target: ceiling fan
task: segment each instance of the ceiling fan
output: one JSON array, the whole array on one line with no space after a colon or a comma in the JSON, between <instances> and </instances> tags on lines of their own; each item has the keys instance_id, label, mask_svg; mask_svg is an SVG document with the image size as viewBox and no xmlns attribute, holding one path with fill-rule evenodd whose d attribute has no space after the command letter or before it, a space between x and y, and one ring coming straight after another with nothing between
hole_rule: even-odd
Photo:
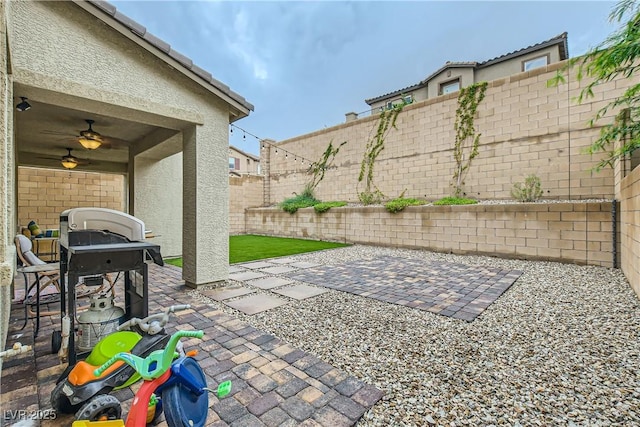
<instances>
[{"instance_id":1,"label":"ceiling fan","mask_svg":"<svg viewBox=\"0 0 640 427\"><path fill-rule=\"evenodd\" d=\"M48 130L41 131L43 134L56 135L61 135L74 137L85 149L94 150L101 147L104 148L111 148L115 145L120 146L127 146L128 142L113 138L104 136L94 130L92 126L94 125L95 121L91 119L84 119L88 126L88 129L83 130L76 134L70 134L63 132Z\"/></svg>"},{"instance_id":2,"label":"ceiling fan","mask_svg":"<svg viewBox=\"0 0 640 427\"><path fill-rule=\"evenodd\" d=\"M39 157L37 158L52 160L56 160L60 161L62 166L67 169L73 169L80 165L87 165L92 163L87 159L81 159L74 156L71 152L74 149L66 147L67 154L61 157Z\"/></svg>"}]
</instances>

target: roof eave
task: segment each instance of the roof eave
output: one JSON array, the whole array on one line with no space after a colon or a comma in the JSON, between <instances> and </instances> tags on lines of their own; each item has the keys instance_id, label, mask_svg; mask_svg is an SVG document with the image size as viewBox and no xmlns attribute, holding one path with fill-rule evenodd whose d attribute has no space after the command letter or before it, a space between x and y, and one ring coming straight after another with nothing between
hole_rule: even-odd
<instances>
[{"instance_id":1,"label":"roof eave","mask_svg":"<svg viewBox=\"0 0 640 427\"><path fill-rule=\"evenodd\" d=\"M170 66L223 100L231 107L229 120L232 122L248 116L254 109L253 105L245 100L242 96L234 92L225 85L214 78L209 73L197 66L187 57L172 49L169 44L146 32L146 28L117 11L115 7L106 1L86 0L72 0L75 4L149 52ZM208 81L205 77L209 77ZM126 21L126 24L121 21Z\"/></svg>"},{"instance_id":2,"label":"roof eave","mask_svg":"<svg viewBox=\"0 0 640 427\"><path fill-rule=\"evenodd\" d=\"M368 105L390 98L400 95L404 93L418 89L424 86L422 83L417 83L419 84L412 85L399 90L375 97L376 98L366 99L365 101Z\"/></svg>"}]
</instances>

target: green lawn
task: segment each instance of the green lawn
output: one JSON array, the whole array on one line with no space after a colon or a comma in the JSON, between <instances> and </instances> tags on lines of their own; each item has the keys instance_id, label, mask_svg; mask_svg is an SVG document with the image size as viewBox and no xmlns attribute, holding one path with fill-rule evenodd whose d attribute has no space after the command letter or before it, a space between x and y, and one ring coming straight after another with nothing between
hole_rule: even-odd
<instances>
[{"instance_id":1,"label":"green lawn","mask_svg":"<svg viewBox=\"0 0 640 427\"><path fill-rule=\"evenodd\" d=\"M321 241L274 237L251 235L238 235L229 237L229 264L275 257L279 257L302 253L348 246L347 244ZM166 263L182 267L182 258L166 259Z\"/></svg>"}]
</instances>

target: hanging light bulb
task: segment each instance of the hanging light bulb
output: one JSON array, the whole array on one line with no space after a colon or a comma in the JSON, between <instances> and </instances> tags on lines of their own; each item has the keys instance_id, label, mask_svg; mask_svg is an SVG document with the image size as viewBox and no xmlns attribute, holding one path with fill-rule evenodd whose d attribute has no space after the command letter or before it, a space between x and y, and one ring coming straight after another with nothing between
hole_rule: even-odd
<instances>
[{"instance_id":1,"label":"hanging light bulb","mask_svg":"<svg viewBox=\"0 0 640 427\"><path fill-rule=\"evenodd\" d=\"M230 126L230 133L233 134L233 126Z\"/></svg>"},{"instance_id":2,"label":"hanging light bulb","mask_svg":"<svg viewBox=\"0 0 640 427\"><path fill-rule=\"evenodd\" d=\"M243 132L243 140L246 140L246 133Z\"/></svg>"}]
</instances>

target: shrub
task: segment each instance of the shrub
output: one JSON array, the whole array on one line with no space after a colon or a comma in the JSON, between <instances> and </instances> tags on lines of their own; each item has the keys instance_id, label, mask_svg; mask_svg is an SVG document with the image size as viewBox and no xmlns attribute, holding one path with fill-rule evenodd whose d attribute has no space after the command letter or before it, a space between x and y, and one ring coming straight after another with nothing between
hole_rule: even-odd
<instances>
[{"instance_id":1,"label":"shrub","mask_svg":"<svg viewBox=\"0 0 640 427\"><path fill-rule=\"evenodd\" d=\"M384 205L387 210L392 213L396 213L402 211L405 207L409 206L413 206L422 205L426 203L422 200L411 198L398 197L400 198L392 200L388 202Z\"/></svg>"},{"instance_id":2,"label":"shrub","mask_svg":"<svg viewBox=\"0 0 640 427\"><path fill-rule=\"evenodd\" d=\"M511 195L516 199L522 202L533 202L539 200L543 193L541 186L540 178L535 175L530 175L525 179L524 183L515 183L511 191Z\"/></svg>"},{"instance_id":3,"label":"shrub","mask_svg":"<svg viewBox=\"0 0 640 427\"><path fill-rule=\"evenodd\" d=\"M296 196L285 200L278 205L282 209L287 212L293 214L299 209L313 206L320 202L320 201L316 199L311 188L307 185L304 190L302 194Z\"/></svg>"},{"instance_id":4,"label":"shrub","mask_svg":"<svg viewBox=\"0 0 640 427\"><path fill-rule=\"evenodd\" d=\"M445 197L443 198L433 202L434 205L458 205L477 204L478 202L477 200L464 198L454 197Z\"/></svg>"},{"instance_id":5,"label":"shrub","mask_svg":"<svg viewBox=\"0 0 640 427\"><path fill-rule=\"evenodd\" d=\"M314 205L314 210L318 213L323 213L329 210L330 208L335 207L341 207L347 205L347 202L339 201L334 201L332 202L321 202Z\"/></svg>"},{"instance_id":6,"label":"shrub","mask_svg":"<svg viewBox=\"0 0 640 427\"><path fill-rule=\"evenodd\" d=\"M382 202L383 194L378 190L372 192L370 191L365 191L358 194L359 200L365 205L378 204Z\"/></svg>"}]
</instances>

